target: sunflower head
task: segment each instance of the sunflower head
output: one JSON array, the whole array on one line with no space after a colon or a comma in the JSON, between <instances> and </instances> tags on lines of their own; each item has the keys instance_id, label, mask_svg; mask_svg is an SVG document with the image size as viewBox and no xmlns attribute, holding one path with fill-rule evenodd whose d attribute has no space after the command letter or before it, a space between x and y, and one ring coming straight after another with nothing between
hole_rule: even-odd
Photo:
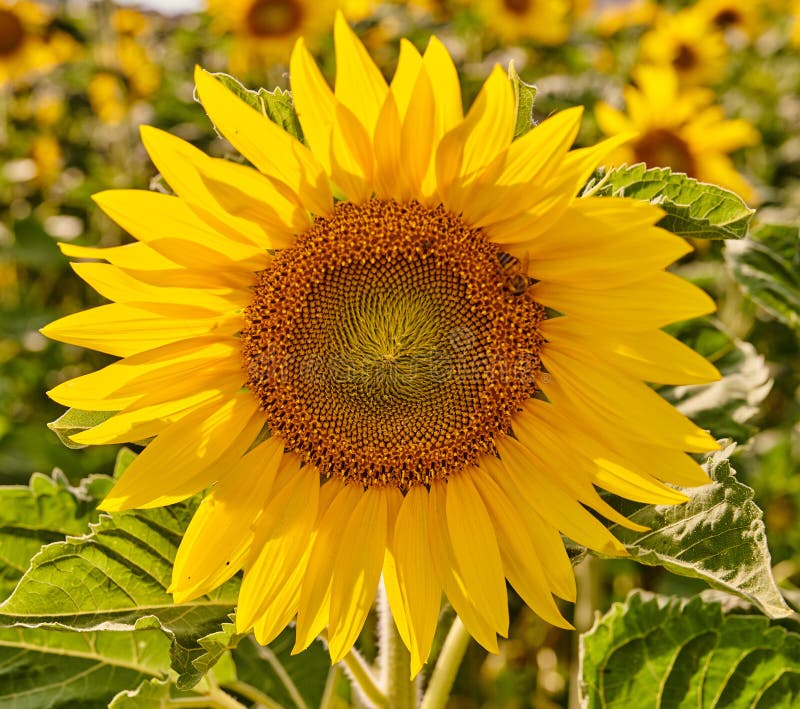
<instances>
[{"instance_id":1,"label":"sunflower head","mask_svg":"<svg viewBox=\"0 0 800 709\"><path fill-rule=\"evenodd\" d=\"M18 14L6 7L0 7L0 57L6 57L13 56L21 48L25 41L26 35L26 30L21 19Z\"/></svg>"},{"instance_id":2,"label":"sunflower head","mask_svg":"<svg viewBox=\"0 0 800 709\"><path fill-rule=\"evenodd\" d=\"M337 78L331 89L301 40L295 45L290 64L293 98L306 142L302 144L198 68L197 93L216 127L253 166L212 158L176 137L148 127L142 133L145 146L175 195L120 189L95 196L102 209L136 238L136 243L107 250L65 246L66 254L109 262L75 264L75 270L113 303L62 319L44 329L50 337L119 355L119 363L55 387L49 394L64 405L119 413L73 439L86 445L153 438L102 504L109 511L169 504L208 488L178 551L171 589L177 600L205 594L244 568L236 623L267 643L294 619L300 651L326 627L332 660L342 659L360 633L381 576L415 674L429 655L444 593L479 643L497 652L497 636L508 633L506 578L530 607L550 623L569 628L553 597L575 600L575 581L560 534L609 555L625 554L624 548L590 510L639 530L598 495L596 486L639 501L674 504L687 498L662 482L700 484L707 478L686 452L711 450L716 444L643 382L701 383L719 376L709 363L660 330L666 324L712 311L714 305L704 293L663 269L688 250L684 241L657 228L659 208L622 198L576 197L598 164L631 135L617 136L595 147L570 150L581 120L579 108L557 113L515 141L516 113L512 86L497 66L465 115L455 66L441 42L433 38L423 55L403 41L397 70L389 85L340 14L335 23Z\"/></svg>"},{"instance_id":3,"label":"sunflower head","mask_svg":"<svg viewBox=\"0 0 800 709\"><path fill-rule=\"evenodd\" d=\"M674 14L666 14L660 15L653 28L642 37L640 45L640 57L643 62L663 66L670 66L676 72L682 83L692 85L705 84L719 80L724 70L727 57L727 47L723 36L719 29L710 21L709 17L697 8L693 7Z\"/></svg>"},{"instance_id":4,"label":"sunflower head","mask_svg":"<svg viewBox=\"0 0 800 709\"><path fill-rule=\"evenodd\" d=\"M487 28L504 41L532 40L544 44L558 44L566 40L569 32L568 16L570 11L570 0L480 0L474 4Z\"/></svg>"},{"instance_id":5,"label":"sunflower head","mask_svg":"<svg viewBox=\"0 0 800 709\"><path fill-rule=\"evenodd\" d=\"M627 115L601 101L595 108L596 116L600 130L609 135L635 130L639 133L638 137L615 152L610 161L617 164L643 162L652 167L668 167L702 181L720 185L736 192L749 202L756 198L753 189L736 170L728 155L731 151L758 143L760 136L751 124L742 119L726 120L721 109L713 104L714 92L700 88L681 88L677 74L668 67L642 66L634 71L636 86L626 86L624 94L628 110Z\"/></svg>"}]
</instances>

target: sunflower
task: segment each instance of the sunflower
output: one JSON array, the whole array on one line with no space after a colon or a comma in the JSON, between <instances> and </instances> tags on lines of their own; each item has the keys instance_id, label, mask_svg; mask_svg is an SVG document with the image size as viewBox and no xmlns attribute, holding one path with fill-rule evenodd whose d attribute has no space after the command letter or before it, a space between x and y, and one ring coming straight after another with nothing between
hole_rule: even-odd
<instances>
[{"instance_id":1,"label":"sunflower","mask_svg":"<svg viewBox=\"0 0 800 709\"><path fill-rule=\"evenodd\" d=\"M235 73L244 73L253 68L283 61L289 54L294 43L300 37L313 44L328 32L336 10L342 4L336 0L208 0L208 10L213 20L212 26L222 33L231 34L233 40L229 56L230 69Z\"/></svg>"},{"instance_id":2,"label":"sunflower","mask_svg":"<svg viewBox=\"0 0 800 709\"><path fill-rule=\"evenodd\" d=\"M601 5L596 10L597 14L594 23L594 29L600 36L609 37L623 30L633 27L651 26L660 13L660 6L652 0L634 0L624 4Z\"/></svg>"},{"instance_id":3,"label":"sunflower","mask_svg":"<svg viewBox=\"0 0 800 709\"><path fill-rule=\"evenodd\" d=\"M643 36L640 43L640 58L643 63L662 65L670 65L677 73L682 83L689 84L704 84L719 80L723 73L727 57L727 48L722 31L712 23L707 15L694 7L673 14L664 13L659 16L652 29Z\"/></svg>"},{"instance_id":4,"label":"sunflower","mask_svg":"<svg viewBox=\"0 0 800 709\"><path fill-rule=\"evenodd\" d=\"M0 0L0 86L8 82L29 74L46 70L66 59L74 49L74 42L63 33L55 32L47 35L49 15L43 6L29 0Z\"/></svg>"},{"instance_id":5,"label":"sunflower","mask_svg":"<svg viewBox=\"0 0 800 709\"><path fill-rule=\"evenodd\" d=\"M513 42L528 39L544 44L551 45L559 44L565 41L569 33L568 17L570 10L569 0L478 0L474 5L487 29L504 41Z\"/></svg>"},{"instance_id":6,"label":"sunflower","mask_svg":"<svg viewBox=\"0 0 800 709\"><path fill-rule=\"evenodd\" d=\"M493 652L508 629L506 578L534 611L551 624L569 628L553 597L575 600L575 578L559 532L606 555L623 555L624 547L589 509L637 530L598 495L595 486L644 502L670 504L686 501L684 495L660 481L689 486L708 482L702 468L685 453L713 450L717 444L643 382L702 383L719 377L712 365L659 329L669 323L711 312L715 305L702 291L662 269L689 250L685 241L654 226L663 214L656 206L631 200L574 196L620 138L570 152L582 116L579 108L558 113L512 143L516 120L513 90L503 69L495 67L465 117L455 65L439 40L433 38L422 56L405 40L390 86L339 13L335 23L337 78L332 91L300 39L291 56L290 79L307 146L297 141L201 70L196 71L197 94L218 130L254 167L212 158L171 134L145 126L142 139L157 168L177 194L118 189L95 195L98 205L138 241L106 250L64 245L66 255L107 261L72 265L81 277L113 302L61 319L43 329L49 337L123 357L106 368L56 386L49 396L68 407L119 413L73 439L87 445L152 439L101 504L106 512L168 505L207 489L178 551L170 591L178 602L204 595L244 568L236 625L266 644L295 619L297 652L326 629L333 662L348 654L363 625L382 575L399 633L410 651L415 674L429 656L443 592L476 640Z\"/></svg>"},{"instance_id":7,"label":"sunflower","mask_svg":"<svg viewBox=\"0 0 800 709\"><path fill-rule=\"evenodd\" d=\"M735 0L700 0L695 7L698 13L705 16L708 23L722 32L735 31L750 39L755 39L762 32L761 2L742 3Z\"/></svg>"},{"instance_id":8,"label":"sunflower","mask_svg":"<svg viewBox=\"0 0 800 709\"><path fill-rule=\"evenodd\" d=\"M740 148L758 143L761 138L754 127L744 119L726 120L722 108L714 104L713 91L701 88L680 89L676 74L668 67L641 66L633 73L638 88L631 86L625 88L624 95L628 111L627 115L603 102L596 104L595 115L600 129L609 136L638 131L638 137L627 145L621 146L609 157L612 164L643 162L650 166L668 167L704 182L711 182L735 191L747 201L753 202L755 194L748 182L737 172L728 154Z\"/></svg>"}]
</instances>

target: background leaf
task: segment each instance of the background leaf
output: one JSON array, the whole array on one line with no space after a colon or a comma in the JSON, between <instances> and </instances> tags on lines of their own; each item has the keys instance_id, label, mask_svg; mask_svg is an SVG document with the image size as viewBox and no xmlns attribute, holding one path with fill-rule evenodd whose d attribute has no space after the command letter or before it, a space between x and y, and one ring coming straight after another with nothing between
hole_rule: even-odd
<instances>
[{"instance_id":1,"label":"background leaf","mask_svg":"<svg viewBox=\"0 0 800 709\"><path fill-rule=\"evenodd\" d=\"M712 319L695 319L668 329L672 334L713 363L722 375L722 379L709 385L662 388L659 393L676 406L699 426L709 430L718 438L731 438L740 443L746 442L758 429L748 423L757 413L773 386L773 379L765 359L750 343L744 342L724 332Z\"/></svg>"},{"instance_id":2,"label":"background leaf","mask_svg":"<svg viewBox=\"0 0 800 709\"><path fill-rule=\"evenodd\" d=\"M660 206L667 213L657 225L680 236L707 239L742 239L747 233L748 225L754 212L735 193L713 185L699 182L681 173L674 173L668 168L648 168L643 162L632 166L624 166L613 170L601 178L594 179L587 184L585 191L602 196L624 196L651 202Z\"/></svg>"},{"instance_id":3,"label":"background leaf","mask_svg":"<svg viewBox=\"0 0 800 709\"><path fill-rule=\"evenodd\" d=\"M714 482L704 486L682 490L690 499L686 504L662 506L643 506L622 500L616 507L632 520L652 529L642 534L613 524L611 530L624 543L632 558L643 564L663 567L677 575L701 579L714 588L734 594L753 604L774 619L793 614L782 597L773 577L762 512L753 501L753 490L736 480L728 459L736 446L732 446L711 456L705 467Z\"/></svg>"},{"instance_id":4,"label":"background leaf","mask_svg":"<svg viewBox=\"0 0 800 709\"><path fill-rule=\"evenodd\" d=\"M111 487L112 479L105 476L92 476L82 481L78 487L72 487L62 472L56 469L50 477L35 472L27 486L12 486L0 487L0 596L4 599L9 595L29 565L31 559L39 550L42 545L63 539L66 535L82 533L98 516L94 509Z\"/></svg>"},{"instance_id":5,"label":"background leaf","mask_svg":"<svg viewBox=\"0 0 800 709\"><path fill-rule=\"evenodd\" d=\"M162 677L169 664L169 640L159 631L150 629L127 632L100 631L80 633L38 628L0 628L0 709L51 709L57 707L89 709L105 707L114 695L149 678Z\"/></svg>"},{"instance_id":6,"label":"background leaf","mask_svg":"<svg viewBox=\"0 0 800 709\"><path fill-rule=\"evenodd\" d=\"M302 653L295 655L290 654L295 640L294 628L287 628L267 647L260 646L251 635L243 639L232 652L236 666L238 678L276 700L281 706L289 708L297 706L281 675L284 671L308 707L319 707L323 695L328 674L331 670L330 656L320 641L315 641Z\"/></svg>"},{"instance_id":7,"label":"background leaf","mask_svg":"<svg viewBox=\"0 0 800 709\"><path fill-rule=\"evenodd\" d=\"M725 252L726 262L741 288L755 302L779 320L792 328L800 330L800 236L797 226L761 226L751 234L752 238L739 242L727 244Z\"/></svg>"},{"instance_id":8,"label":"background leaf","mask_svg":"<svg viewBox=\"0 0 800 709\"><path fill-rule=\"evenodd\" d=\"M800 636L759 616L723 614L722 604L705 602L699 596L688 602L676 598L650 597L634 591L624 603L616 603L580 640L580 676L583 705L589 709L604 707L719 707L766 709L797 706L800 696Z\"/></svg>"}]
</instances>

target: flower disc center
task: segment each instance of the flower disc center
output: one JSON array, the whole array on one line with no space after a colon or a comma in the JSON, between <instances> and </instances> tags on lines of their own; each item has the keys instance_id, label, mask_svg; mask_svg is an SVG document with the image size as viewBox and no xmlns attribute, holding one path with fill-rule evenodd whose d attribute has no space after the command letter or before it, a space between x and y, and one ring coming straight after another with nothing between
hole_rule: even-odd
<instances>
[{"instance_id":1,"label":"flower disc center","mask_svg":"<svg viewBox=\"0 0 800 709\"><path fill-rule=\"evenodd\" d=\"M303 15L303 10L297 0L255 0L249 9L246 16L246 25L252 35L262 38L281 37L290 34L300 26Z\"/></svg>"},{"instance_id":2,"label":"flower disc center","mask_svg":"<svg viewBox=\"0 0 800 709\"><path fill-rule=\"evenodd\" d=\"M374 199L363 205L340 203L328 219L319 219L292 247L277 253L270 268L260 272L242 332L244 361L251 390L258 396L272 431L326 474L357 480L363 484L393 484L404 490L411 482L443 478L493 450L492 436L509 428L511 417L534 392L543 340L537 329L545 312L527 293L527 280L521 284L518 263L446 210Z\"/></svg>"},{"instance_id":3,"label":"flower disc center","mask_svg":"<svg viewBox=\"0 0 800 709\"><path fill-rule=\"evenodd\" d=\"M9 10L0 8L0 56L9 56L15 53L23 43L25 36L25 30L19 17L13 12Z\"/></svg>"}]
</instances>

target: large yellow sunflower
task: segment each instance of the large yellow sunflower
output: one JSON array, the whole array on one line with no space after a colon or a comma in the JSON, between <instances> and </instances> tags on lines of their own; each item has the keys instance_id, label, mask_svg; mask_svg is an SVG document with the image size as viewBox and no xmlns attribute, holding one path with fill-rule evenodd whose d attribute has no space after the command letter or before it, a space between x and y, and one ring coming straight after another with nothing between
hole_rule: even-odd
<instances>
[{"instance_id":1,"label":"large yellow sunflower","mask_svg":"<svg viewBox=\"0 0 800 709\"><path fill-rule=\"evenodd\" d=\"M75 42L62 32L46 33L50 15L43 5L29 0L0 0L0 86L6 83L35 72L43 71L65 60L74 50Z\"/></svg>"},{"instance_id":2,"label":"large yellow sunflower","mask_svg":"<svg viewBox=\"0 0 800 709\"><path fill-rule=\"evenodd\" d=\"M663 213L652 205L620 198L576 198L576 192L620 139L570 152L582 116L579 108L556 114L513 143L516 104L505 71L496 66L465 116L455 66L441 43L433 38L422 56L405 40L390 86L340 14L335 23L337 78L332 91L300 39L289 64L293 96L308 145L299 143L200 69L196 75L198 95L216 127L255 168L212 158L170 134L144 127L142 140L175 195L119 189L95 196L102 209L138 240L109 250L63 246L67 255L109 262L73 264L76 272L113 303L60 319L43 330L50 337L123 357L103 370L63 383L49 393L58 403L83 409L120 412L73 439L88 445L152 439L102 504L107 512L167 505L208 489L178 551L171 590L179 602L208 592L244 568L235 624L266 644L295 619L298 651L326 628L332 660L342 659L358 637L382 574L391 608L416 673L429 655L443 592L474 637L492 652L508 630L506 578L535 612L554 625L568 626L553 598L575 599L573 572L559 533L607 555L623 555L624 548L590 510L639 530L600 499L596 486L642 502L673 504L686 499L661 481L687 486L708 482L701 468L685 453L713 450L716 443L643 382L704 383L719 377L712 365L659 329L669 323L711 312L715 306L703 292L663 269L689 250L684 241L654 226Z\"/></svg>"},{"instance_id":3,"label":"large yellow sunflower","mask_svg":"<svg viewBox=\"0 0 800 709\"><path fill-rule=\"evenodd\" d=\"M633 74L638 87L627 86L624 91L627 115L603 102L596 104L595 113L600 129L609 136L638 132L636 139L618 148L608 159L611 164L629 164L643 162L652 167L668 167L702 181L720 185L736 192L748 202L755 200L754 190L734 166L728 154L740 148L758 143L760 136L756 129L744 119L726 120L722 108L714 104L714 92L701 88L680 89L676 74L668 67L641 66Z\"/></svg>"},{"instance_id":4,"label":"large yellow sunflower","mask_svg":"<svg viewBox=\"0 0 800 709\"><path fill-rule=\"evenodd\" d=\"M565 41L569 33L568 17L570 10L569 0L478 0L474 4L487 28L503 40L512 42L529 39L545 44L558 44Z\"/></svg>"},{"instance_id":5,"label":"large yellow sunflower","mask_svg":"<svg viewBox=\"0 0 800 709\"><path fill-rule=\"evenodd\" d=\"M704 84L719 81L723 74L727 59L727 46L720 28L714 24L709 16L695 6L673 14L667 13L660 14L653 27L640 40L640 56L643 63L672 66L683 84Z\"/></svg>"}]
</instances>

